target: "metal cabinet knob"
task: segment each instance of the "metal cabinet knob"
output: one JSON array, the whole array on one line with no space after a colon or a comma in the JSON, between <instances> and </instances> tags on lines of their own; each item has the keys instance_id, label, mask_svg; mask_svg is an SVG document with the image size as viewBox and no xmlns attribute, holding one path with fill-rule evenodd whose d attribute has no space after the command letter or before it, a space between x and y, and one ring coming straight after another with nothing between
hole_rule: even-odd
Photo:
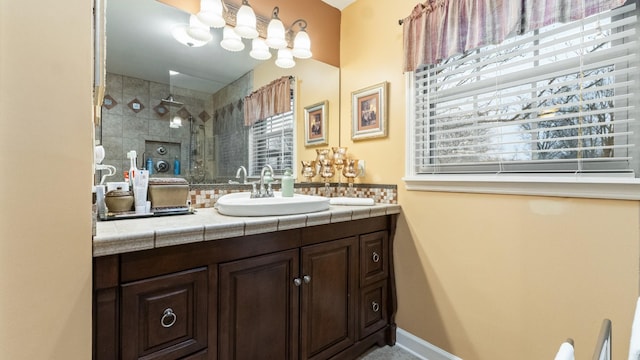
<instances>
[{"instance_id":1,"label":"metal cabinet knob","mask_svg":"<svg viewBox=\"0 0 640 360\"><path fill-rule=\"evenodd\" d=\"M380 260L380 255L378 253L374 251L372 255L372 259L374 263L378 263Z\"/></svg>"},{"instance_id":2,"label":"metal cabinet knob","mask_svg":"<svg viewBox=\"0 0 640 360\"><path fill-rule=\"evenodd\" d=\"M304 283L308 283L306 284L310 283L311 279L311 276L307 275L304 275L303 277Z\"/></svg>"},{"instance_id":3,"label":"metal cabinet knob","mask_svg":"<svg viewBox=\"0 0 640 360\"><path fill-rule=\"evenodd\" d=\"M177 316L173 311L171 308L167 308L166 310L165 308L163 315L161 319L161 324L164 328L168 328L172 326L176 323L177 317Z\"/></svg>"},{"instance_id":4,"label":"metal cabinet knob","mask_svg":"<svg viewBox=\"0 0 640 360\"><path fill-rule=\"evenodd\" d=\"M302 284L302 280L299 278L295 278L293 281L295 286L297 286L297 287L301 285Z\"/></svg>"},{"instance_id":5,"label":"metal cabinet knob","mask_svg":"<svg viewBox=\"0 0 640 360\"><path fill-rule=\"evenodd\" d=\"M372 309L374 312L378 312L380 310L380 306L378 302L374 301L372 303Z\"/></svg>"}]
</instances>

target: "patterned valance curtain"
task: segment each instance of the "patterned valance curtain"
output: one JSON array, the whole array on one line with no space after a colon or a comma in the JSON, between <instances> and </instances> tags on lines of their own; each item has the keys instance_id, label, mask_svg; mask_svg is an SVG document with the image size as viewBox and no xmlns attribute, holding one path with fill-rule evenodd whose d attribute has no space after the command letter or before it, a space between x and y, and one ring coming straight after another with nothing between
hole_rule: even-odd
<instances>
[{"instance_id":1,"label":"patterned valance curtain","mask_svg":"<svg viewBox=\"0 0 640 360\"><path fill-rule=\"evenodd\" d=\"M425 64L434 64L441 60L472 49L491 44L498 44L508 37L517 34L521 34L553 23L573 21L623 5L625 0L524 0L520 1L498 0L427 0L426 2L417 4L407 18L403 19L404 71L413 71L419 66Z\"/></svg>"},{"instance_id":2,"label":"patterned valance curtain","mask_svg":"<svg viewBox=\"0 0 640 360\"><path fill-rule=\"evenodd\" d=\"M285 76L273 81L250 94L244 99L244 122L245 126L251 126L258 121L280 114L291 111L290 84L289 77Z\"/></svg>"}]
</instances>

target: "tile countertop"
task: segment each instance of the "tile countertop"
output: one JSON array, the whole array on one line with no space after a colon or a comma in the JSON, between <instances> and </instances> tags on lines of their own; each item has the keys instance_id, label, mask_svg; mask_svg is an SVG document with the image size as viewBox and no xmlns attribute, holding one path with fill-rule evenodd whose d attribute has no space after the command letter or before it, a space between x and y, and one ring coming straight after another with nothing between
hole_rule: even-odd
<instances>
[{"instance_id":1,"label":"tile countertop","mask_svg":"<svg viewBox=\"0 0 640 360\"><path fill-rule=\"evenodd\" d=\"M355 220L400 213L400 205L377 204L372 206L331 206L329 210L320 212L282 216L248 217L237 217L221 215L213 208L199 208L194 214L108 221L98 221L96 225L96 234L93 238L93 256L96 257L176 245L263 233L340 222Z\"/></svg>"}]
</instances>

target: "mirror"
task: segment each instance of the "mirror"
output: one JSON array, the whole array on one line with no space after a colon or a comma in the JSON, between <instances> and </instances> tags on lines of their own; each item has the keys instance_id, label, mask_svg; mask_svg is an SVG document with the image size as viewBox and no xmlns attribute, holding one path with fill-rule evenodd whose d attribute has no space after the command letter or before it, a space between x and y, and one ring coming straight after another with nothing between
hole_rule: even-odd
<instances>
[{"instance_id":1,"label":"mirror","mask_svg":"<svg viewBox=\"0 0 640 360\"><path fill-rule=\"evenodd\" d=\"M315 150L304 146L303 110L305 106L327 100L330 104L327 118L336 124L329 127L329 140L338 143L339 68L312 59L299 60L293 69L280 69L273 64L274 59L259 62L249 56L251 42L244 38L245 50L238 52L230 52L219 47L222 29L212 29L214 40L202 47L188 47L175 40L171 34L172 28L182 23L188 23L188 14L180 10L154 0L109 0L106 9L106 84L101 123L96 130L96 137L106 149L104 163L117 167L116 176L109 177L106 181L121 181L125 170L129 169L128 151L135 149L138 155L137 166L142 169L151 160L153 174L173 176L177 164L180 168L179 174L193 183L225 183L230 179L235 180L236 168L248 165L248 128L243 127L242 99L254 90L281 76L296 76L295 100L296 134L296 160L315 157ZM177 115L181 121L180 125L171 122Z\"/></svg>"}]
</instances>

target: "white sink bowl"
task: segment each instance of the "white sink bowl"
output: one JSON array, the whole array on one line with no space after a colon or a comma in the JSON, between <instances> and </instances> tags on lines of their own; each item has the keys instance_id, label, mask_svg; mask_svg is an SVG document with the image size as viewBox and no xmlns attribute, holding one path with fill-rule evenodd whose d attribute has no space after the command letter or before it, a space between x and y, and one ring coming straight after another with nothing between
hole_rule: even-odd
<instances>
[{"instance_id":1,"label":"white sink bowl","mask_svg":"<svg viewBox=\"0 0 640 360\"><path fill-rule=\"evenodd\" d=\"M282 197L282 192L275 192L274 197L264 198L250 198L250 192L240 192L224 195L218 199L215 206L220 214L232 216L273 216L298 214L322 211L329 209L329 199L324 197L296 194L292 197Z\"/></svg>"}]
</instances>

